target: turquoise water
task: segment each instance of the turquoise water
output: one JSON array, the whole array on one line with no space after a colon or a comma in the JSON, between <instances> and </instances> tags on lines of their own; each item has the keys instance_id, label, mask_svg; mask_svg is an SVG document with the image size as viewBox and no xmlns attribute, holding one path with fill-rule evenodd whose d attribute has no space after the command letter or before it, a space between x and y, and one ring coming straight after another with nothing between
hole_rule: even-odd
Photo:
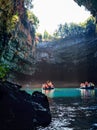
<instances>
[{"instance_id":1,"label":"turquoise water","mask_svg":"<svg viewBox=\"0 0 97 130\"><path fill-rule=\"evenodd\" d=\"M50 125L48 127L44 128L40 127L36 129L40 130L97 130L97 89L93 90L81 90L78 88L56 88L55 90L47 91L42 91L39 87L38 89L34 89L32 90L27 88L27 89L24 90L28 92L27 93L31 94L35 91L40 91L46 95L47 95L49 103L52 116L52 121Z\"/></svg>"},{"instance_id":2,"label":"turquoise water","mask_svg":"<svg viewBox=\"0 0 97 130\"><path fill-rule=\"evenodd\" d=\"M64 97L62 98L69 97L83 97L81 98L86 97L86 98L89 97L93 97L97 96L95 95L97 90L96 89L94 90L87 90L76 88L58 88L51 90L42 90L41 88L37 88L31 89L28 88L24 89L24 90L31 95L34 91L39 91L45 94L47 97L52 98L57 98Z\"/></svg>"}]
</instances>

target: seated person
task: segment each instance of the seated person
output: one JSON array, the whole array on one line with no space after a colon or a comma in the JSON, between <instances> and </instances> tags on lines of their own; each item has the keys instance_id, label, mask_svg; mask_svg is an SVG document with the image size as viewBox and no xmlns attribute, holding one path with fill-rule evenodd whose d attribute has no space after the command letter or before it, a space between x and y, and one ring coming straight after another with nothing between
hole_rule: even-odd
<instances>
[{"instance_id":1,"label":"seated person","mask_svg":"<svg viewBox=\"0 0 97 130\"><path fill-rule=\"evenodd\" d=\"M89 81L89 86L95 86L94 83L90 82Z\"/></svg>"},{"instance_id":2,"label":"seated person","mask_svg":"<svg viewBox=\"0 0 97 130\"><path fill-rule=\"evenodd\" d=\"M52 82L50 81L45 82L47 83L42 84L42 88L45 89L55 88L54 87L54 86Z\"/></svg>"},{"instance_id":3,"label":"seated person","mask_svg":"<svg viewBox=\"0 0 97 130\"><path fill-rule=\"evenodd\" d=\"M51 81L47 81L47 84L49 88L52 87L50 88L54 88L54 86L52 82Z\"/></svg>"},{"instance_id":4,"label":"seated person","mask_svg":"<svg viewBox=\"0 0 97 130\"><path fill-rule=\"evenodd\" d=\"M42 86L43 89L48 88L49 88L47 84L45 82Z\"/></svg>"},{"instance_id":5,"label":"seated person","mask_svg":"<svg viewBox=\"0 0 97 130\"><path fill-rule=\"evenodd\" d=\"M81 83L80 86L81 87L85 87L85 83Z\"/></svg>"},{"instance_id":6,"label":"seated person","mask_svg":"<svg viewBox=\"0 0 97 130\"><path fill-rule=\"evenodd\" d=\"M85 86L88 87L89 87L89 84L86 80L85 82Z\"/></svg>"}]
</instances>

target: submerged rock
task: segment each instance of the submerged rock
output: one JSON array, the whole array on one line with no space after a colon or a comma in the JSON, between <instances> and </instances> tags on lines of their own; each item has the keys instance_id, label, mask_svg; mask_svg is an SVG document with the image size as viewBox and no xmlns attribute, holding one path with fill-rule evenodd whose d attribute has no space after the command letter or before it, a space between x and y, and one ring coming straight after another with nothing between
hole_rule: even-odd
<instances>
[{"instance_id":1,"label":"submerged rock","mask_svg":"<svg viewBox=\"0 0 97 130\"><path fill-rule=\"evenodd\" d=\"M37 126L41 126L45 127L49 125L51 121L51 115L49 107L49 104L46 96L40 92L36 91L32 94L32 96L26 93L26 92L19 89L20 87L19 85L13 84L9 82L1 82L0 80L0 129L3 130L27 130L32 129L34 130Z\"/></svg>"}]
</instances>

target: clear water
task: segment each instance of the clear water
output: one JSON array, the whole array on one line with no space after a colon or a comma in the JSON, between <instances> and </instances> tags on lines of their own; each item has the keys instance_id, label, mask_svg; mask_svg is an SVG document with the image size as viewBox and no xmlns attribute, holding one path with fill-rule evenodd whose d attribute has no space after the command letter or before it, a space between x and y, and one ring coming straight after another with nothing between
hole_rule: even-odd
<instances>
[{"instance_id":1,"label":"clear water","mask_svg":"<svg viewBox=\"0 0 97 130\"><path fill-rule=\"evenodd\" d=\"M50 125L48 127L44 128L40 127L36 129L41 130L97 130L97 90L82 90L75 88L56 88L55 90L47 91L43 91L43 93L47 95L49 101L51 113L52 115L52 121ZM26 89L27 92L31 94L36 90L41 91L41 89L36 89L30 90L32 89Z\"/></svg>"}]
</instances>

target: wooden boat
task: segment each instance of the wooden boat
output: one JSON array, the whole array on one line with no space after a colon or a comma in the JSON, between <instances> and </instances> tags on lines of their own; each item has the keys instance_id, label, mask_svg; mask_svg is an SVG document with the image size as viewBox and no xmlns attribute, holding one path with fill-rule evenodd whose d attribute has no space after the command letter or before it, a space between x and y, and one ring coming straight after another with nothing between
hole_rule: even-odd
<instances>
[{"instance_id":1,"label":"wooden boat","mask_svg":"<svg viewBox=\"0 0 97 130\"><path fill-rule=\"evenodd\" d=\"M54 86L51 81L47 81L46 83L42 84L42 90L53 90L54 88Z\"/></svg>"},{"instance_id":2,"label":"wooden boat","mask_svg":"<svg viewBox=\"0 0 97 130\"><path fill-rule=\"evenodd\" d=\"M52 90L56 88L52 87L49 87L47 88L45 87L41 89L46 90Z\"/></svg>"},{"instance_id":3,"label":"wooden boat","mask_svg":"<svg viewBox=\"0 0 97 130\"><path fill-rule=\"evenodd\" d=\"M90 90L95 88L95 86L88 86L90 87L84 86L86 87L80 87L80 89L89 89Z\"/></svg>"}]
</instances>

